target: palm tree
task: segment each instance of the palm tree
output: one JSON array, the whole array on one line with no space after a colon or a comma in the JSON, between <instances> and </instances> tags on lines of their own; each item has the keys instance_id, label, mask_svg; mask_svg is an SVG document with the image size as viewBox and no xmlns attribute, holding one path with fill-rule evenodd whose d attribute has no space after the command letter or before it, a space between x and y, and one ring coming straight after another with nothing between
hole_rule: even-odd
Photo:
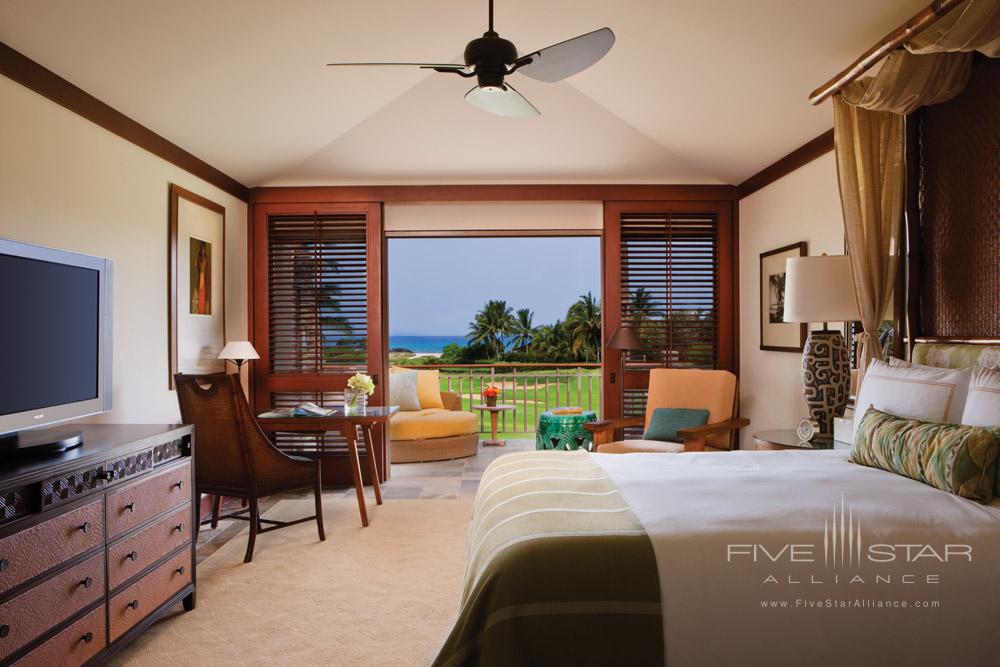
<instances>
[{"instance_id":1,"label":"palm tree","mask_svg":"<svg viewBox=\"0 0 1000 667\"><path fill-rule=\"evenodd\" d=\"M584 361L591 361L592 357L596 359L599 355L601 340L601 309L599 301L589 292L569 307L566 319L566 325L573 355L584 357Z\"/></svg>"},{"instance_id":2,"label":"palm tree","mask_svg":"<svg viewBox=\"0 0 1000 667\"><path fill-rule=\"evenodd\" d=\"M533 324L533 313L530 309L524 308L517 311L516 316L512 332L514 337L511 343L513 348L517 350L523 350L533 343L535 332L535 328Z\"/></svg>"},{"instance_id":3,"label":"palm tree","mask_svg":"<svg viewBox=\"0 0 1000 667\"><path fill-rule=\"evenodd\" d=\"M628 314L633 317L635 321L641 322L657 314L654 308L652 295L648 290L643 287L639 287L632 293L630 301L627 307Z\"/></svg>"},{"instance_id":4,"label":"palm tree","mask_svg":"<svg viewBox=\"0 0 1000 667\"><path fill-rule=\"evenodd\" d=\"M538 359L550 362L572 361L571 347L567 332L567 328L564 322L557 320L554 324L537 327L532 345L532 351Z\"/></svg>"},{"instance_id":5,"label":"palm tree","mask_svg":"<svg viewBox=\"0 0 1000 667\"><path fill-rule=\"evenodd\" d=\"M511 308L503 300L489 300L479 312L477 312L469 326L468 340L473 344L486 346L490 351L493 358L498 358L503 351L505 346L504 338L512 333L515 323Z\"/></svg>"}]
</instances>

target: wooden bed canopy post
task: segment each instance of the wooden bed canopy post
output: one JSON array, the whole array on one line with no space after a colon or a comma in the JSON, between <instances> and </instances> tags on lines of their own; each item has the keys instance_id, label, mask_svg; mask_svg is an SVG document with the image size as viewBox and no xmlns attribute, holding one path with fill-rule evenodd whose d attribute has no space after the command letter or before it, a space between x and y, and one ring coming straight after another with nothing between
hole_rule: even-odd
<instances>
[{"instance_id":1,"label":"wooden bed canopy post","mask_svg":"<svg viewBox=\"0 0 1000 667\"><path fill-rule=\"evenodd\" d=\"M864 74L893 51L900 47L963 2L965 0L935 0L927 6L866 51L849 66L811 93L808 98L811 104L818 105Z\"/></svg>"}]
</instances>

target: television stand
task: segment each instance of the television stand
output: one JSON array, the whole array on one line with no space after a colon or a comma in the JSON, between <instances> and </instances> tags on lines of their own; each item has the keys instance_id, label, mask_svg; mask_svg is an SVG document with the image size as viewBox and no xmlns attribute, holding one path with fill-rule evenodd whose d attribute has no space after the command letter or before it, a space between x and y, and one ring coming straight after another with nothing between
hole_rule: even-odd
<instances>
[{"instance_id":1,"label":"television stand","mask_svg":"<svg viewBox=\"0 0 1000 667\"><path fill-rule=\"evenodd\" d=\"M26 456L59 453L83 444L83 433L79 427L52 427L54 428L35 429L22 431L8 436L0 437L0 454L5 455L13 454Z\"/></svg>"}]
</instances>

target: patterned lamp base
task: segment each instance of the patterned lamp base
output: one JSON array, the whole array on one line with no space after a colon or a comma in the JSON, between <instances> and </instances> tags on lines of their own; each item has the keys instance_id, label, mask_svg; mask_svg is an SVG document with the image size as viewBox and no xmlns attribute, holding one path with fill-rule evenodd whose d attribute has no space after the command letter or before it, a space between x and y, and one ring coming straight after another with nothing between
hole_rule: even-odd
<instances>
[{"instance_id":1,"label":"patterned lamp base","mask_svg":"<svg viewBox=\"0 0 1000 667\"><path fill-rule=\"evenodd\" d=\"M802 364L802 380L806 404L809 409L810 417L818 423L818 432L822 435L833 435L833 418L843 416L848 401L850 381L850 361L845 339L839 331L822 330L810 332L803 351Z\"/></svg>"}]
</instances>

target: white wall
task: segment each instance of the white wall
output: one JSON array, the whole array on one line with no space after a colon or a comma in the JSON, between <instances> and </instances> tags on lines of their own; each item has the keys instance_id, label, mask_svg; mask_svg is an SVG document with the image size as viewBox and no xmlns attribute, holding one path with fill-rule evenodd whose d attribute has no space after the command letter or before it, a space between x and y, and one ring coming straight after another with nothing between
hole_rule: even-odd
<instances>
[{"instance_id":1,"label":"white wall","mask_svg":"<svg viewBox=\"0 0 1000 667\"><path fill-rule=\"evenodd\" d=\"M226 328L229 339L246 339L246 233L247 207L243 202L0 75L0 236L111 258L115 261L114 300L114 410L98 419L104 421L149 423L178 421L179 414L174 393L168 389L167 290L168 186L171 181L226 207Z\"/></svg>"},{"instance_id":2,"label":"white wall","mask_svg":"<svg viewBox=\"0 0 1000 667\"><path fill-rule=\"evenodd\" d=\"M751 427L742 431L742 448L752 448L752 436L755 431L782 428L794 428L798 420L807 415L800 379L801 354L760 350L759 315L760 310L759 253L802 241L808 242L808 255L844 254L844 235L834 156L832 151L740 201L740 352L741 416L751 419Z\"/></svg>"},{"instance_id":3,"label":"white wall","mask_svg":"<svg viewBox=\"0 0 1000 667\"><path fill-rule=\"evenodd\" d=\"M384 221L386 232L412 231L553 230L586 230L599 231L603 229L603 202L456 202L452 203L386 203L384 210Z\"/></svg>"}]
</instances>

